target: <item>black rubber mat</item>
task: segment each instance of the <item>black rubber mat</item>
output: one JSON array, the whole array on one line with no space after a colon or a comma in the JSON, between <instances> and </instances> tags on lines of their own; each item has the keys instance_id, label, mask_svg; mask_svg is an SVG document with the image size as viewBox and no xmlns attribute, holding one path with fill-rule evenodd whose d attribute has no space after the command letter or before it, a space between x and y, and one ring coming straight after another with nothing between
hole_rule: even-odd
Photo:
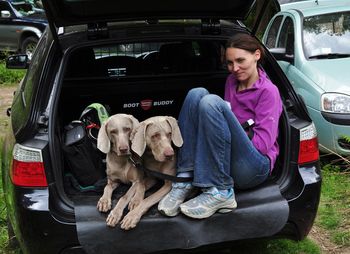
<instances>
[{"instance_id":1,"label":"black rubber mat","mask_svg":"<svg viewBox=\"0 0 350 254\"><path fill-rule=\"evenodd\" d=\"M129 231L122 230L118 225L114 228L107 227L105 220L108 214L98 212L96 206L99 196L94 195L92 196L84 195L74 197L76 222L79 241L87 253L96 253L101 254L106 253L146 253L165 250L178 249L189 249L205 245L242 239L265 237L273 235L283 228L288 218L289 210L288 203L281 195L277 186L269 184L253 190L241 192L236 195L238 207L235 211L227 214L216 214L209 218L200 220L196 220L188 218L181 214L173 218L163 216L157 212L156 206L143 216L136 228Z\"/></svg>"}]
</instances>

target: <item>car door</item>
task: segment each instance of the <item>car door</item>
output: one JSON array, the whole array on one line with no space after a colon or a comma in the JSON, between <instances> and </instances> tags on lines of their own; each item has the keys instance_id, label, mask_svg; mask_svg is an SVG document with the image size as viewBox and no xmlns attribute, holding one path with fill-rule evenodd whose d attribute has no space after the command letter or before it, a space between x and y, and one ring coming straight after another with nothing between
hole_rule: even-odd
<instances>
[{"instance_id":1,"label":"car door","mask_svg":"<svg viewBox=\"0 0 350 254\"><path fill-rule=\"evenodd\" d=\"M295 49L295 31L294 27L295 27L292 17L287 15L281 14L274 17L274 18L270 23L267 29L263 38L263 41L267 48L274 52L278 51L290 57L290 61L285 61L288 59L278 59L278 62L283 71L287 74L293 69L295 68L294 62L295 56L294 57Z\"/></svg>"},{"instance_id":2,"label":"car door","mask_svg":"<svg viewBox=\"0 0 350 254\"><path fill-rule=\"evenodd\" d=\"M0 1L0 9L1 13L0 18L0 48L1 50L5 50L7 49L12 51L17 49L18 32L17 34L16 29L16 28L13 24L13 20L15 17L15 15L10 6L8 2L2 1ZM9 13L11 14L8 18L7 14Z\"/></svg>"},{"instance_id":3,"label":"car door","mask_svg":"<svg viewBox=\"0 0 350 254\"><path fill-rule=\"evenodd\" d=\"M271 21L264 35L263 40L264 43L271 52L275 53L281 68L288 78L296 91L303 99L311 116L313 116L313 111L319 107L319 96L323 92L319 87L315 86L313 81L308 76L303 73L303 66L306 62L303 49L302 32L302 20L299 16L295 16L286 12L274 17ZM278 54L283 55L281 58Z\"/></svg>"}]
</instances>

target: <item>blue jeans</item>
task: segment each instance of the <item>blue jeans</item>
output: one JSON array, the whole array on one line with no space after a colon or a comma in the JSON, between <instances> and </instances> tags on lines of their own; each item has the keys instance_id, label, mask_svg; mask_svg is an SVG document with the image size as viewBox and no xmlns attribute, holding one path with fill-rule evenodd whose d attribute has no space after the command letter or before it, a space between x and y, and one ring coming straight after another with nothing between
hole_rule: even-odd
<instances>
[{"instance_id":1,"label":"blue jeans","mask_svg":"<svg viewBox=\"0 0 350 254\"><path fill-rule=\"evenodd\" d=\"M187 95L179 115L178 121L184 142L183 146L179 149L177 165L178 169L178 173L192 171L194 176L193 185L201 188L214 187L220 190L232 188L233 186L244 189L253 187L265 181L269 175L270 169L270 162L268 157L263 155L255 148L233 113L225 101L217 95L211 94L204 88L193 88Z\"/></svg>"}]
</instances>

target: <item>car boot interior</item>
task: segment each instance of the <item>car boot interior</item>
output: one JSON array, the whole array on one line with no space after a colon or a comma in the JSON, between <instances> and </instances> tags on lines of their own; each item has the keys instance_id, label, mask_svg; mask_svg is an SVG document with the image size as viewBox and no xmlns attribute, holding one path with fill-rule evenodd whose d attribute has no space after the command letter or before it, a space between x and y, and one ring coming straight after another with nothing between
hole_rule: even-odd
<instances>
[{"instance_id":1,"label":"car boot interior","mask_svg":"<svg viewBox=\"0 0 350 254\"><path fill-rule=\"evenodd\" d=\"M203 86L210 91L223 97L225 81L228 73L224 66L222 51L225 41L209 41L185 40L172 42L150 42L100 46L80 48L72 51L69 57L61 92L58 113L62 133L66 125L73 121L78 119L85 108L92 103L100 103L109 109L110 114L122 113L131 114L140 121L152 116L161 115L167 115L177 118L186 94L192 88ZM281 126L285 125L286 117L281 117ZM283 167L279 160L275 167ZM283 140L283 133L281 130L279 140ZM274 179L279 170L274 170ZM69 167L64 170L69 173ZM145 100L149 103L146 108ZM283 145L280 150L283 154Z\"/></svg>"},{"instance_id":2,"label":"car boot interior","mask_svg":"<svg viewBox=\"0 0 350 254\"><path fill-rule=\"evenodd\" d=\"M78 48L70 53L61 90L58 111L58 117L60 124L60 132L63 136L64 127L72 121L78 120L84 109L92 103L100 103L109 109L110 114L122 113L131 114L140 121L152 116L161 115L167 115L177 118L182 104L189 89L201 86L206 88L211 92L223 97L225 81L228 73L224 65L224 59L222 52L225 41L184 40L182 41L162 41L138 43L105 45L93 47ZM280 120L280 128L279 141L285 138L284 132L287 128L287 116L282 116ZM283 167L283 162L278 160L271 179L278 179ZM281 153L285 153L282 141L280 147ZM65 167L64 173L69 173L70 169ZM148 107L143 106L145 101L149 101Z\"/></svg>"},{"instance_id":3,"label":"car boot interior","mask_svg":"<svg viewBox=\"0 0 350 254\"><path fill-rule=\"evenodd\" d=\"M221 54L224 41L188 41L140 43L136 44L106 46L76 49L70 53L67 66L61 88L57 117L59 121L58 135L63 141L64 127L72 121L77 120L86 106L92 103L100 103L106 107L111 114L122 113L131 114L140 121L152 116L161 115L167 115L177 118L182 104L188 91L192 88L201 86L207 88L210 92L223 96L225 81L228 73L224 66L223 58ZM233 227L244 227L249 224L248 220L256 216L251 208L266 205L265 199L276 199L276 207L269 206L263 209L265 216L261 222L271 229L254 234L255 227L244 229L245 235L258 237L271 234L281 229L279 225L284 225L288 215L288 210L282 211L286 206L280 206L287 201L281 196L278 183L283 177L283 169L285 161L278 160L275 168L269 180L260 186L249 190L236 190L236 198L239 205L233 216L245 214L245 218ZM102 194L106 179L104 174L93 186L81 186L78 179L72 174L61 149L62 167L62 175L65 180L64 187L66 194L73 202L78 226L84 224L86 217L93 218L97 234L111 234L104 231L106 214L97 212L96 203ZM169 227L169 233L176 235L179 229L167 225L167 218L161 215L155 205L142 218L137 228L147 229L147 223L161 227ZM284 145L285 132L288 128L288 118L285 111L280 120L280 149L284 159L285 149ZM225 221L219 214L209 219L215 221L205 230L221 231ZM128 187L123 185L114 192L114 202ZM278 213L279 220L275 227L271 227L271 222ZM182 215L175 222L179 227L185 219ZM187 226L180 226L181 230L186 234L191 232ZM201 238L208 243L212 242L209 235ZM83 240L84 244L89 244L91 234L86 234L90 236ZM226 240L238 240L241 236L235 235ZM142 248L155 248L148 245L146 239ZM177 242L174 246L183 248L183 242ZM86 207L90 207L92 214L86 215ZM193 246L198 246L206 243L193 243ZM160 245L153 251L164 248ZM146 195L155 190L151 189Z\"/></svg>"}]
</instances>

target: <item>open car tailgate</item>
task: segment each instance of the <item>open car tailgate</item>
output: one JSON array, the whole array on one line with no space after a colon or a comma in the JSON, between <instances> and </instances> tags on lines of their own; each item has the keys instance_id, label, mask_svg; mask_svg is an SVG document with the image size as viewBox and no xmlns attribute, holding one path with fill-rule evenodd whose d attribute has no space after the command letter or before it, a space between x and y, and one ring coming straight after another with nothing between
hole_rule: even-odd
<instances>
[{"instance_id":1,"label":"open car tailgate","mask_svg":"<svg viewBox=\"0 0 350 254\"><path fill-rule=\"evenodd\" d=\"M233 212L226 214L215 214L211 217L206 219L198 220L191 219L181 214L172 218L166 217L160 214L155 206L143 216L137 227L129 231L122 230L117 224L117 228L111 228L106 225L106 221L107 214L99 212L96 207L99 196L87 196L75 198L75 212L78 237L81 244L87 253L147 253L151 252L175 249L189 249L205 245L237 240L244 239L265 237L273 235L280 231L287 221L289 213L289 207L287 201L283 198L277 185L270 183L265 183L257 188L250 190L236 193L238 208Z\"/></svg>"}]
</instances>

